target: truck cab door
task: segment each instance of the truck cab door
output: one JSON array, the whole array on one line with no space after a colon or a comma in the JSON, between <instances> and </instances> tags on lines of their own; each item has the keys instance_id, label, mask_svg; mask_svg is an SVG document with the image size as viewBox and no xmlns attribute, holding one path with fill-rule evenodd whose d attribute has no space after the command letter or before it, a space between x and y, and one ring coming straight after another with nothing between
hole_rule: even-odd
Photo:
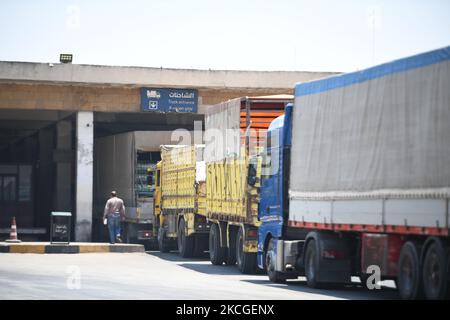
<instances>
[{"instance_id":1,"label":"truck cab door","mask_svg":"<svg viewBox=\"0 0 450 320\"><path fill-rule=\"evenodd\" d=\"M274 132L269 132L267 136L267 146L263 155L263 170L262 174L259 217L260 219L278 219L278 216L282 218L282 198L280 186L280 179L282 179L282 171L280 157L281 146L276 142L274 146L273 140L279 140L273 136ZM278 135L277 131L275 134Z\"/></svg>"}]
</instances>

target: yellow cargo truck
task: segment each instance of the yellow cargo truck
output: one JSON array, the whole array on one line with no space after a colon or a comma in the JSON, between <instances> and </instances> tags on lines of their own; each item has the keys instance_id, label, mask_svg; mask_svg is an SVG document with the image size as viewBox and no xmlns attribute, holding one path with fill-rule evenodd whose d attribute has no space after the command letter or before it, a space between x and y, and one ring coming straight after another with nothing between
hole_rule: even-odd
<instances>
[{"instance_id":1,"label":"yellow cargo truck","mask_svg":"<svg viewBox=\"0 0 450 320\"><path fill-rule=\"evenodd\" d=\"M260 178L262 173L262 162L258 152L264 147L267 129L272 120L283 114L286 103L292 102L293 97L289 95L278 95L259 97L247 97L230 100L208 108L205 115L205 130L204 135L205 145L191 146L161 146L161 161L157 166L154 207L156 229L160 251L166 252L177 248L183 257L197 255L209 249L210 261L216 265L226 264L231 265L237 264L242 273L252 273L256 271L256 261L258 230L258 213Z\"/></svg>"},{"instance_id":2,"label":"yellow cargo truck","mask_svg":"<svg viewBox=\"0 0 450 320\"><path fill-rule=\"evenodd\" d=\"M258 213L260 178L262 173L262 160L259 155L264 146L267 129L273 119L283 114L285 105L292 101L293 97L289 95L275 95L277 96L247 97L230 100L208 108L205 115L205 152L206 172L206 216L210 225L209 242L209 252L211 264L219 265L226 264L230 265L237 264L242 273L256 273L256 263L258 228L259 224Z\"/></svg>"},{"instance_id":3,"label":"yellow cargo truck","mask_svg":"<svg viewBox=\"0 0 450 320\"><path fill-rule=\"evenodd\" d=\"M158 236L158 244L160 252L166 252L178 248L180 255L184 257L200 256L208 247L208 240L209 226L206 220L206 201L205 164L203 160L204 145L191 146L171 145L162 145L161 150L161 160L157 165L154 201L155 231Z\"/></svg>"},{"instance_id":4,"label":"yellow cargo truck","mask_svg":"<svg viewBox=\"0 0 450 320\"><path fill-rule=\"evenodd\" d=\"M233 265L237 263L242 273L253 273L256 269L257 235L257 228L259 224L257 219L259 178L261 173L261 162L258 156L251 157L243 151L240 156L227 157L223 161L211 162L207 164L207 217L210 224L209 243L210 262L218 266L222 264Z\"/></svg>"}]
</instances>

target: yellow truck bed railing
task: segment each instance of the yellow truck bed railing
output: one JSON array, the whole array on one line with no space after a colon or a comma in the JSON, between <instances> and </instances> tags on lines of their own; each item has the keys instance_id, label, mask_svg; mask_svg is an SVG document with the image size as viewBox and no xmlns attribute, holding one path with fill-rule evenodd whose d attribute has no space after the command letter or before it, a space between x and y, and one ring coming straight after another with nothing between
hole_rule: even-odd
<instances>
[{"instance_id":1,"label":"yellow truck bed railing","mask_svg":"<svg viewBox=\"0 0 450 320\"><path fill-rule=\"evenodd\" d=\"M205 206L205 201L201 199L205 197L205 192L201 193L204 183L196 181L198 152L199 146L163 146L161 151L162 165L162 180L161 184L162 192L162 210L168 210L172 209L185 212L197 212L199 208L204 214Z\"/></svg>"},{"instance_id":2,"label":"yellow truck bed railing","mask_svg":"<svg viewBox=\"0 0 450 320\"><path fill-rule=\"evenodd\" d=\"M206 200L207 214L208 218L230 221L257 224L257 214L259 198L259 192L258 192L261 170L261 161L258 156L252 160L256 164L257 174L257 183L253 186L249 186L247 181L248 179L248 172L249 162L246 156L239 158L228 158L222 161L213 162L207 164L207 172L206 181L207 185Z\"/></svg>"}]
</instances>

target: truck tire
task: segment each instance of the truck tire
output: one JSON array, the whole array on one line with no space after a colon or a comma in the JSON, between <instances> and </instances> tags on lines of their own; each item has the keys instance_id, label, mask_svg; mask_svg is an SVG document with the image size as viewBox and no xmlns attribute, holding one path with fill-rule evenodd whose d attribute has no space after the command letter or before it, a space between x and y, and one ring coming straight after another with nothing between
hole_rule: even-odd
<instances>
[{"instance_id":1,"label":"truck tire","mask_svg":"<svg viewBox=\"0 0 450 320\"><path fill-rule=\"evenodd\" d=\"M222 265L225 259L225 253L226 255L225 248L220 247L220 232L219 227L218 225L214 223L211 227L209 235L209 252L210 260L213 265Z\"/></svg>"},{"instance_id":2,"label":"truck tire","mask_svg":"<svg viewBox=\"0 0 450 320\"><path fill-rule=\"evenodd\" d=\"M424 293L426 298L432 300L444 299L447 297L448 283L449 261L448 254L445 249L440 240L438 240L432 242L427 248L424 257L422 275Z\"/></svg>"},{"instance_id":3,"label":"truck tire","mask_svg":"<svg viewBox=\"0 0 450 320\"><path fill-rule=\"evenodd\" d=\"M194 245L193 256L199 258L204 256L204 252L206 249L206 243L207 239L202 235L196 235L198 236L194 237Z\"/></svg>"},{"instance_id":4,"label":"truck tire","mask_svg":"<svg viewBox=\"0 0 450 320\"><path fill-rule=\"evenodd\" d=\"M237 261L236 254L236 238L235 233L237 232L232 232L230 229L229 238L229 247L227 248L227 252L225 262L226 265L235 265Z\"/></svg>"},{"instance_id":5,"label":"truck tire","mask_svg":"<svg viewBox=\"0 0 450 320\"><path fill-rule=\"evenodd\" d=\"M166 238L164 229L160 227L158 231L158 247L160 252L165 253L169 252L170 250L170 246L167 239Z\"/></svg>"},{"instance_id":6,"label":"truck tire","mask_svg":"<svg viewBox=\"0 0 450 320\"><path fill-rule=\"evenodd\" d=\"M316 244L316 240L310 240L307 245L305 256L305 274L307 281L307 285L312 288L319 288L320 286L318 281L319 263L319 251Z\"/></svg>"},{"instance_id":7,"label":"truck tire","mask_svg":"<svg viewBox=\"0 0 450 320\"><path fill-rule=\"evenodd\" d=\"M236 239L236 256L238 269L244 274L255 274L256 272L257 260L256 253L248 253L244 252L244 239L243 228L239 228Z\"/></svg>"},{"instance_id":8,"label":"truck tire","mask_svg":"<svg viewBox=\"0 0 450 320\"><path fill-rule=\"evenodd\" d=\"M190 258L193 256L194 244L194 237L192 236L188 236L186 235L185 226L185 220L182 218L179 223L177 235L178 248L180 255L184 258Z\"/></svg>"},{"instance_id":9,"label":"truck tire","mask_svg":"<svg viewBox=\"0 0 450 320\"><path fill-rule=\"evenodd\" d=\"M236 254L236 248L228 247L227 250L225 262L226 265L235 265L237 261Z\"/></svg>"},{"instance_id":10,"label":"truck tire","mask_svg":"<svg viewBox=\"0 0 450 320\"><path fill-rule=\"evenodd\" d=\"M276 283L284 283L286 282L286 278L281 272L277 271L275 271L275 256L273 248L274 248L273 239L270 239L265 254L265 267L270 281Z\"/></svg>"},{"instance_id":11,"label":"truck tire","mask_svg":"<svg viewBox=\"0 0 450 320\"><path fill-rule=\"evenodd\" d=\"M399 294L402 299L416 299L422 297L422 287L421 272L418 248L416 244L411 241L407 241L403 246L400 253L398 268L398 276L397 278Z\"/></svg>"}]
</instances>

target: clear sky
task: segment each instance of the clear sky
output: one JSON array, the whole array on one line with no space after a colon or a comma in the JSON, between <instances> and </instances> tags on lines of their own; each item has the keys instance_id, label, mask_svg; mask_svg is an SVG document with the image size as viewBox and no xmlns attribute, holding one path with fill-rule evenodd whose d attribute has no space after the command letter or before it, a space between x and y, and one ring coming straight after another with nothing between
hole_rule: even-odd
<instances>
[{"instance_id":1,"label":"clear sky","mask_svg":"<svg viewBox=\"0 0 450 320\"><path fill-rule=\"evenodd\" d=\"M179 68L257 70L351 71L422 52L450 45L450 0L328 0L216 0L129 0L125 1L101 0L58 0L0 0L0 60L43 62L59 62L59 53L74 53L74 63Z\"/></svg>"}]
</instances>

